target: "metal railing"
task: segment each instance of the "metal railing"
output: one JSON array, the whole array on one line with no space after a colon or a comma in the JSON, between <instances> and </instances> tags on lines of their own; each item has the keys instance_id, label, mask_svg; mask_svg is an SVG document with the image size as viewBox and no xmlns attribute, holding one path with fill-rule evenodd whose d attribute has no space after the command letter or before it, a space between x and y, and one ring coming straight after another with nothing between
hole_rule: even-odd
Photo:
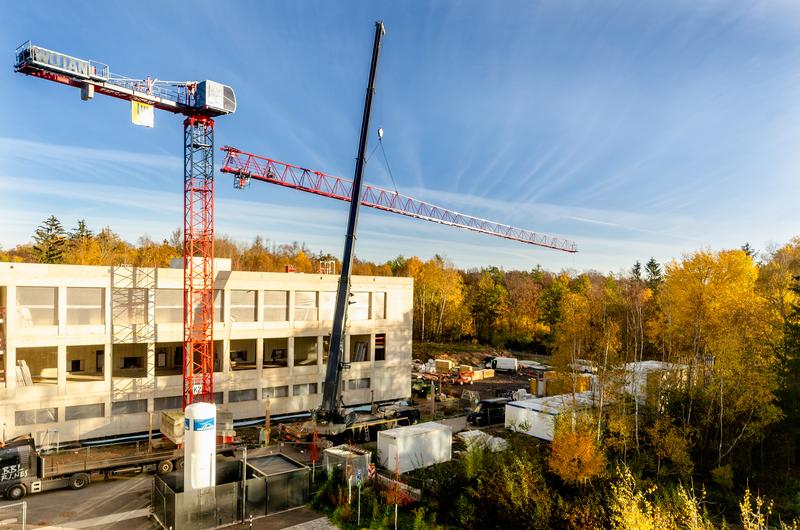
<instances>
[{"instance_id":1,"label":"metal railing","mask_svg":"<svg viewBox=\"0 0 800 530\"><path fill-rule=\"evenodd\" d=\"M16 503L0 506L0 528L10 530L26 530L27 512L27 501L22 501Z\"/></svg>"}]
</instances>

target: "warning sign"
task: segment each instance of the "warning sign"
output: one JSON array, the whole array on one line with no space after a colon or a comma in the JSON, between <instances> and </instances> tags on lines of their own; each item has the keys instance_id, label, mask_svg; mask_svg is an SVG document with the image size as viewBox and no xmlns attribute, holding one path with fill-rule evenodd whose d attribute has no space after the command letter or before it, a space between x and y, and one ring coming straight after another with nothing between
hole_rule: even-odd
<instances>
[{"instance_id":1,"label":"warning sign","mask_svg":"<svg viewBox=\"0 0 800 530\"><path fill-rule=\"evenodd\" d=\"M131 102L131 119L133 124L139 125L152 128L154 125L154 107L151 105L139 102L135 100Z\"/></svg>"}]
</instances>

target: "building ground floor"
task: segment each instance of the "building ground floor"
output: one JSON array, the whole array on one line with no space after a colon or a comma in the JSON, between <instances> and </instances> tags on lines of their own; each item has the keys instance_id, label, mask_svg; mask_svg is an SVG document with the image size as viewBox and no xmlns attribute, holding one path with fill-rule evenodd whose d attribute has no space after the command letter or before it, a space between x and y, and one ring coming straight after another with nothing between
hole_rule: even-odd
<instances>
[{"instance_id":1,"label":"building ground floor","mask_svg":"<svg viewBox=\"0 0 800 530\"><path fill-rule=\"evenodd\" d=\"M113 437L158 430L162 411L181 409L182 403L182 343L173 341L135 344L98 344L43 346L16 349L17 385L2 391L0 414L6 439L20 434L33 433L40 444ZM263 418L268 406L271 416L276 417L307 412L320 406L327 361L327 336L303 336L226 339L215 341L214 399L221 410L232 412L236 420ZM349 335L346 340L350 368L343 373L343 399L348 406L407 398L411 389L409 363L400 357L385 354L386 333Z\"/></svg>"},{"instance_id":2,"label":"building ground floor","mask_svg":"<svg viewBox=\"0 0 800 530\"><path fill-rule=\"evenodd\" d=\"M0 262L0 419L4 439L31 432L42 445L159 431L162 411L178 410L182 407L183 319L183 269L157 269L8 263ZM264 273L230 271L230 262L215 259L213 393L220 410L231 412L236 420L264 418L267 398L272 417L308 412L321 404L338 276L320 274ZM349 367L343 374L343 403L357 405L402 399L410 396L411 344L413 282L408 278L354 276L342 359Z\"/></svg>"}]
</instances>

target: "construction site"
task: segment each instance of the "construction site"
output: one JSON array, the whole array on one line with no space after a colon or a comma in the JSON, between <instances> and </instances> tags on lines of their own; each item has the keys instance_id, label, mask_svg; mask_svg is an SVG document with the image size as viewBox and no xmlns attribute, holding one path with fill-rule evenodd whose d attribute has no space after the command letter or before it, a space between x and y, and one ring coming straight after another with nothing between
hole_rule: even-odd
<instances>
[{"instance_id":1,"label":"construction site","mask_svg":"<svg viewBox=\"0 0 800 530\"><path fill-rule=\"evenodd\" d=\"M483 205L455 190L439 193L447 207L402 193L400 187L424 193L424 186L397 185L384 146L383 120L376 120L385 49L393 41L380 19L358 52L347 57L364 77L352 80L363 108L357 136L350 138L355 159L352 176L343 177L230 142L225 129L264 101L238 100L236 83L249 83L246 73L231 73L231 79L162 80L170 71L129 78L126 64L104 64L102 46L90 53L61 49L57 38L26 41L14 49L13 80L72 94L73 105L129 106L132 124L153 129L157 115L170 117L176 141L162 148L179 154L184 175L165 175L163 183L182 195L180 229L160 246L144 235L137 246L164 250L157 259L141 259L134 244L126 258L67 259L63 256L114 232L63 231L43 243L58 222L54 214L35 232L33 245L20 245L0 259L0 528L208 529L213 528L684 528L643 524L642 519L684 521L690 512L713 528L735 515L744 476L765 476L764 438L752 426L782 425L776 365L753 357L762 314L742 316L738 292L709 307L723 316L703 328L705 294L685 294L743 270L754 293L772 283L759 279L777 253L757 261L746 247L712 255L727 272L694 282L689 257L662 267L655 259L618 274L574 270L577 241L508 224L521 215L498 201L494 220L466 213ZM266 187L294 194L292 199L331 203L345 221L333 227L341 253L311 253L297 243L278 260L278 244L264 245L259 235L251 247L223 238L214 224L233 202L219 202L220 185L243 196ZM389 227L381 237L390 241L395 225L437 226L496 261L479 268L458 268L445 257L452 240L434 241L431 259L387 256L384 264L361 259L364 212L376 212ZM779 495L795 484L793 437L787 435L779 457L788 464L777 495L787 522L797 507ZM793 287L785 286L777 329L792 330ZM756 516L742 508L742 528L767 529L756 500ZM543 254L563 261L561 273L549 273L533 263ZM523 254L527 270L506 269L502 257ZM372 184L370 170L378 164L394 186ZM311 220L295 241L313 238L316 225ZM77 123L70 132L77 141L92 134ZM732 321L753 332L720 331ZM790 339L773 340L789 351ZM663 479L666 495L653 493ZM705 479L713 488L706 502ZM128 197L114 197L121 209ZM794 276L781 268L785 283ZM734 467L747 460L747 472Z\"/></svg>"},{"instance_id":2,"label":"construction site","mask_svg":"<svg viewBox=\"0 0 800 530\"><path fill-rule=\"evenodd\" d=\"M184 115L184 203L183 256L166 269L125 266L104 267L0 263L0 312L2 320L4 459L2 490L9 501L57 488L84 489L96 476L150 469L157 471L152 501L152 518L164 528L213 527L241 523L308 503L308 463L315 467L322 451L339 443L369 443L388 433L427 432L435 424L447 438L441 448L450 460L451 427L420 421L422 406L412 400L412 280L401 278L351 276L360 205L569 253L578 250L573 242L462 214L362 182L384 25L377 22L354 179L347 180L225 146L222 173L232 174L235 188L243 189L259 180L351 203L340 274L256 273L232 271L230 260L214 258L215 119L235 113L237 102L233 88L212 81L166 82L151 79L135 80L112 73L107 65L27 43L16 49L16 72L78 88L84 102L102 95L130 102L134 123L151 125L155 109ZM443 399L447 383L468 384L495 376L493 369L429 365L415 376L431 383L432 418L436 417L436 396ZM439 454L427 463L424 445L376 456L384 469L418 455L428 465L442 461ZM270 460L281 457L304 472L287 483L270 479L273 474L289 472ZM458 416L480 404L480 391L445 407ZM359 482L377 476L368 451L361 454L368 465L356 475ZM305 457L300 462L282 455L283 443L294 444ZM249 445L236 429L261 426ZM349 482L351 448L340 456ZM247 462L247 446L264 448ZM271 444L276 424L280 443L277 453Z\"/></svg>"}]
</instances>

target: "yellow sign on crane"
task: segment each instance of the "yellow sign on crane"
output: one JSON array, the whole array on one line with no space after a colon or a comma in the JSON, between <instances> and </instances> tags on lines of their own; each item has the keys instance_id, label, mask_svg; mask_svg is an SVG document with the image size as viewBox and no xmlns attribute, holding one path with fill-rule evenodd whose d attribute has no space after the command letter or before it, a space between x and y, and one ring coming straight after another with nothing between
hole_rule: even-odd
<instances>
[{"instance_id":1,"label":"yellow sign on crane","mask_svg":"<svg viewBox=\"0 0 800 530\"><path fill-rule=\"evenodd\" d=\"M133 124L152 128L154 125L154 106L134 100L131 100L131 119Z\"/></svg>"}]
</instances>

